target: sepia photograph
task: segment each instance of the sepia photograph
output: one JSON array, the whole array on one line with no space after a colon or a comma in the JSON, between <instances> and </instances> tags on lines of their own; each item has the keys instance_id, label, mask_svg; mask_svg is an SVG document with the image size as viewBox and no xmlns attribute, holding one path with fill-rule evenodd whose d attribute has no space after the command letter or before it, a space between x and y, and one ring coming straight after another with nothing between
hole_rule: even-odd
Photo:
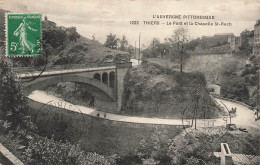
<instances>
[{"instance_id":1,"label":"sepia photograph","mask_svg":"<svg viewBox=\"0 0 260 165\"><path fill-rule=\"evenodd\" d=\"M56 0L0 0L0 165L260 165L260 0Z\"/></svg>"}]
</instances>

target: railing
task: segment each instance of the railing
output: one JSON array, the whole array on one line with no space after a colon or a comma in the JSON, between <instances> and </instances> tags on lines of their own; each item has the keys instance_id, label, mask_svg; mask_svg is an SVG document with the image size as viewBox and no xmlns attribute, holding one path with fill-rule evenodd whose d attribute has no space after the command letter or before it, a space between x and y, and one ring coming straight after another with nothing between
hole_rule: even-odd
<instances>
[{"instance_id":1,"label":"railing","mask_svg":"<svg viewBox=\"0 0 260 165\"><path fill-rule=\"evenodd\" d=\"M45 66L33 67L17 67L13 68L13 70L17 75L18 77L23 78L38 77L39 75L43 76L52 75L66 74L70 73L74 73L90 71L106 70L118 68L130 68L132 67L132 63L131 62L129 63L117 63L116 65L113 63L102 63L74 64L58 65L46 66L46 68L44 69Z\"/></svg>"},{"instance_id":2,"label":"railing","mask_svg":"<svg viewBox=\"0 0 260 165\"><path fill-rule=\"evenodd\" d=\"M132 68L132 62L127 62L129 63L116 63L116 67L119 68Z\"/></svg>"},{"instance_id":3,"label":"railing","mask_svg":"<svg viewBox=\"0 0 260 165\"><path fill-rule=\"evenodd\" d=\"M50 66L46 65L45 72L52 71L69 70L74 70L88 68L106 67L107 66L115 66L115 64L113 63L88 63L84 64L74 64L56 65L52 65ZM43 70L45 66L36 66L34 67L15 67L14 66L13 71L17 73L36 72L39 72Z\"/></svg>"}]
</instances>

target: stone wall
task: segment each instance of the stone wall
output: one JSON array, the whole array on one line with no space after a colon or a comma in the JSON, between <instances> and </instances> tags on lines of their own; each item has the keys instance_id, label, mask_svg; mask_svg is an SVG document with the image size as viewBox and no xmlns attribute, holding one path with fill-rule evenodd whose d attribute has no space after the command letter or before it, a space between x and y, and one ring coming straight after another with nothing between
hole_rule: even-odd
<instances>
[{"instance_id":1,"label":"stone wall","mask_svg":"<svg viewBox=\"0 0 260 165\"><path fill-rule=\"evenodd\" d=\"M54 134L55 139L67 139L73 143L80 142L80 146L85 150L107 155L115 154L124 155L135 152L139 145L140 140L150 138L153 133L158 129L164 129L168 130L168 135L170 139L180 133L183 127L181 125L177 126L168 125L146 124L115 121L104 118L102 113L100 117L93 116L87 115L82 112L79 107L72 105L67 105L60 103L59 107L67 106L74 111L66 110L61 108L53 107L51 102L44 104L28 99L28 102L31 108L28 111L34 121L38 127L40 135L50 137Z\"/></svg>"}]
</instances>

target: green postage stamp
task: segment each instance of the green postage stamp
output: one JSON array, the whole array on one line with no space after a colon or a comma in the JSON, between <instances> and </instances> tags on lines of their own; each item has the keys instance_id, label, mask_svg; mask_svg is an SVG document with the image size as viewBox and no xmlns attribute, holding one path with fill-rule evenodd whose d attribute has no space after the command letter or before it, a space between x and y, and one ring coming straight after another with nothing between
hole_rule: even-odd
<instances>
[{"instance_id":1,"label":"green postage stamp","mask_svg":"<svg viewBox=\"0 0 260 165\"><path fill-rule=\"evenodd\" d=\"M21 14L7 13L6 16L6 56L13 57L20 56L18 57L29 56L33 56L40 55L42 51L41 43L42 37L42 29L41 25L42 15L40 14Z\"/></svg>"}]
</instances>

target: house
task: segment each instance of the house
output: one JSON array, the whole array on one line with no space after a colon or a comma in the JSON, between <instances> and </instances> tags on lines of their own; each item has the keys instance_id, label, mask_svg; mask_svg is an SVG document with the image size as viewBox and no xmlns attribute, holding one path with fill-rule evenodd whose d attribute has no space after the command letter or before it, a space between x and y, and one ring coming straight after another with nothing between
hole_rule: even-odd
<instances>
[{"instance_id":1,"label":"house","mask_svg":"<svg viewBox=\"0 0 260 165\"><path fill-rule=\"evenodd\" d=\"M260 156L251 155L239 154L232 153L227 143L221 143L221 152L214 152L214 154L215 156L220 158L221 160L220 165L244 165L248 164L253 165L259 165L260 161Z\"/></svg>"}]
</instances>

